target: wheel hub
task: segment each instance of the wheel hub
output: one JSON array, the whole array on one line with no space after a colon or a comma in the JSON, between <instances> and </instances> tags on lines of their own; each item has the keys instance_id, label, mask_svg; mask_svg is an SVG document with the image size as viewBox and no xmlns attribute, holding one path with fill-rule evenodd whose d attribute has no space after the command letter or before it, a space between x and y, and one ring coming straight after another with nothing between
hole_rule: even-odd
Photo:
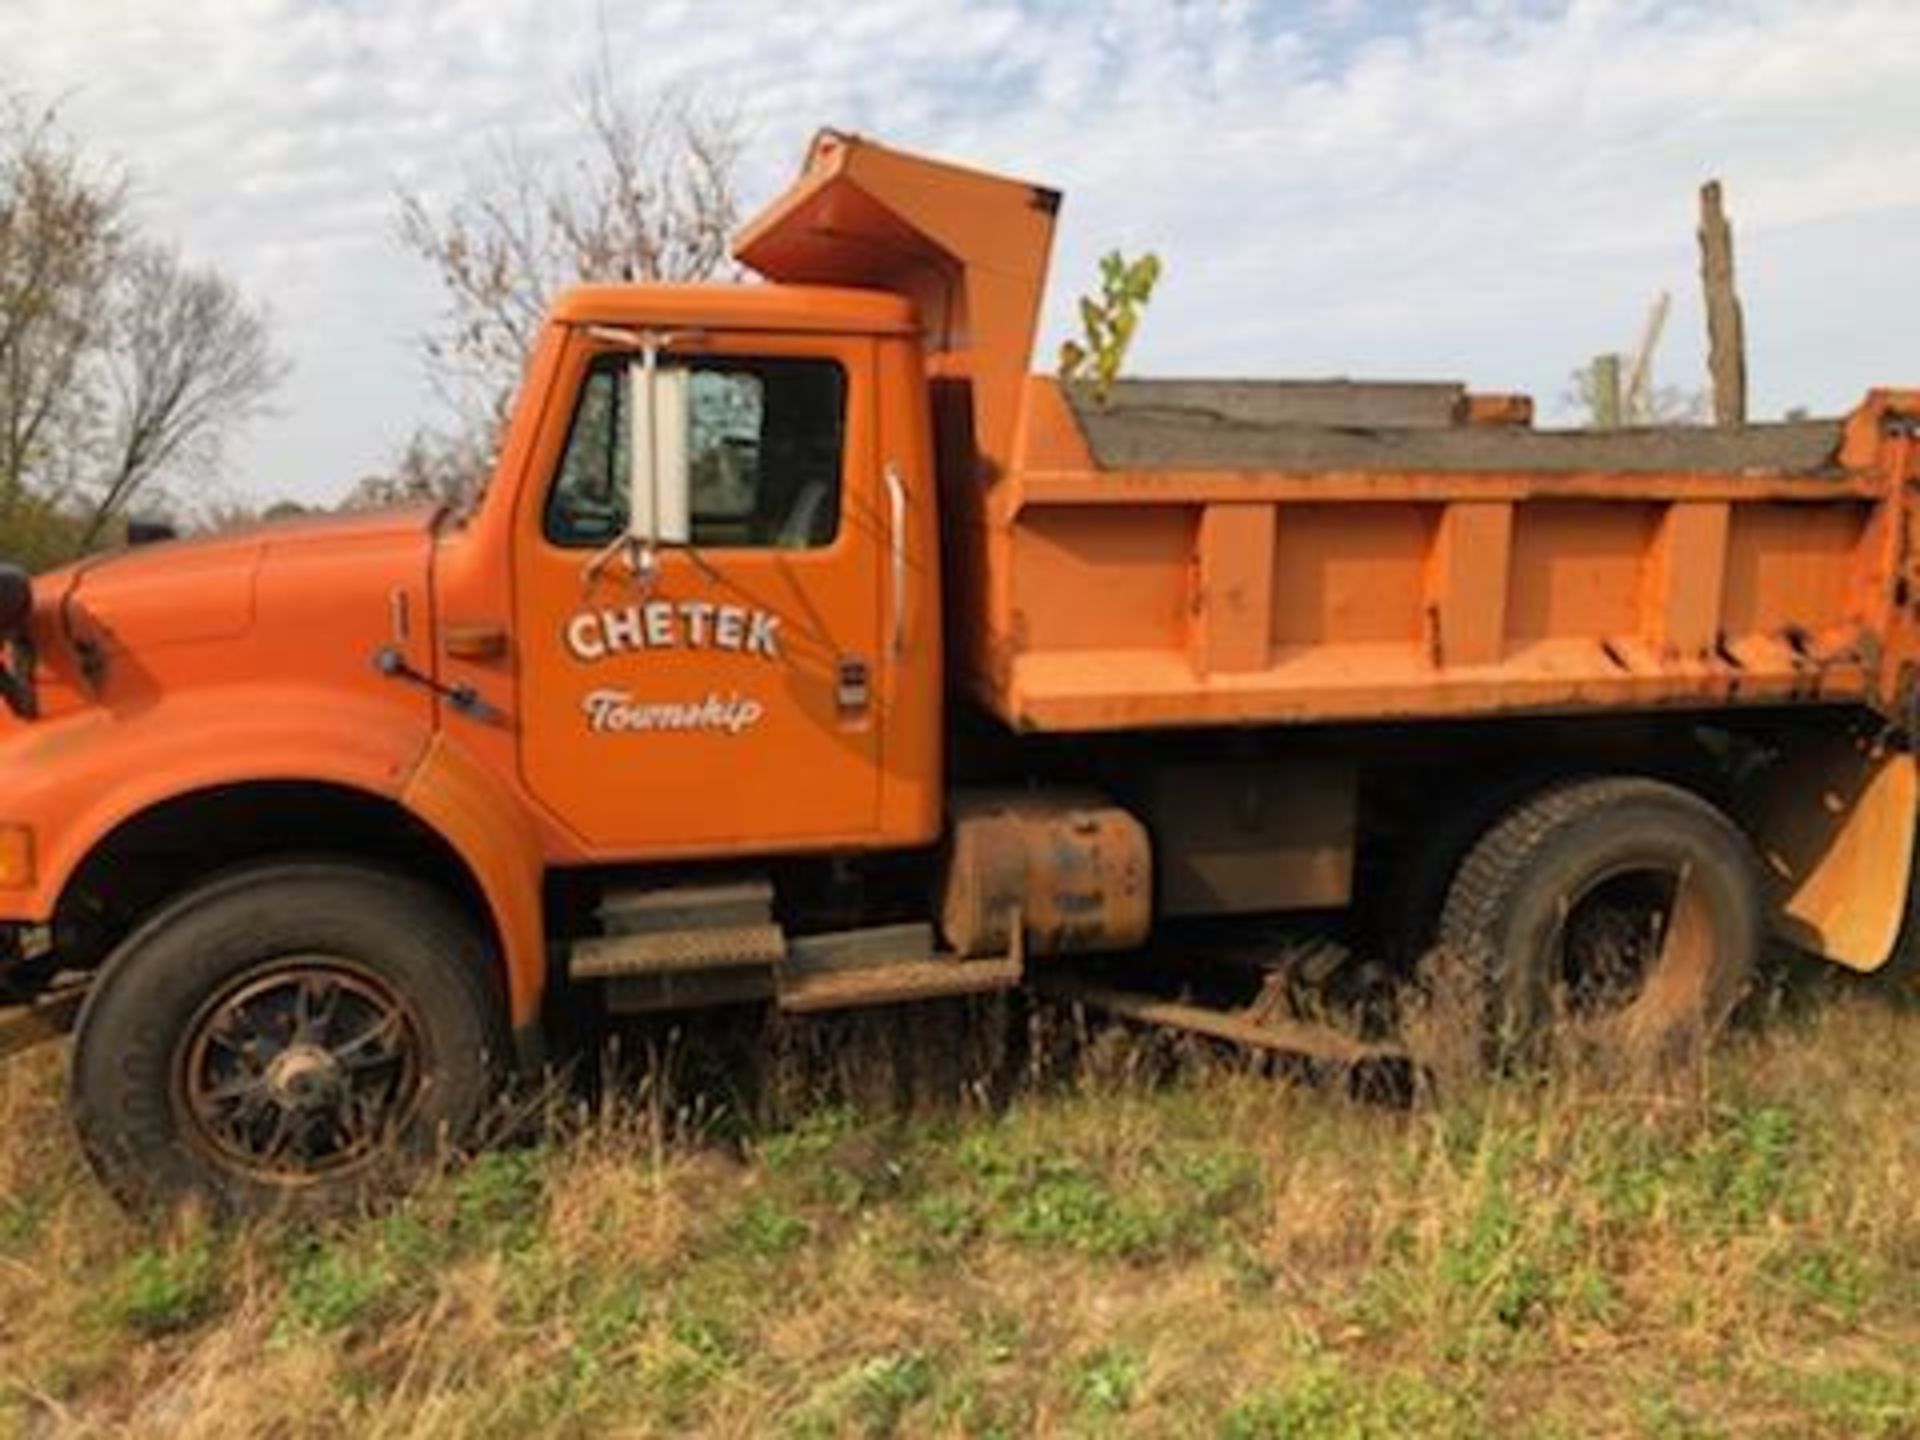
<instances>
[{"instance_id":1,"label":"wheel hub","mask_svg":"<svg viewBox=\"0 0 1920 1440\"><path fill-rule=\"evenodd\" d=\"M289 1046L270 1061L264 1073L264 1084L275 1100L284 1105L309 1109L329 1103L339 1092L343 1069L331 1052L313 1044L298 1043Z\"/></svg>"},{"instance_id":2,"label":"wheel hub","mask_svg":"<svg viewBox=\"0 0 1920 1440\"><path fill-rule=\"evenodd\" d=\"M256 971L201 1008L177 1052L178 1092L188 1137L222 1163L271 1182L297 1183L358 1168L371 1162L403 1129L422 1090L421 1031L409 1007L381 980L348 960L315 957L273 963Z\"/></svg>"}]
</instances>

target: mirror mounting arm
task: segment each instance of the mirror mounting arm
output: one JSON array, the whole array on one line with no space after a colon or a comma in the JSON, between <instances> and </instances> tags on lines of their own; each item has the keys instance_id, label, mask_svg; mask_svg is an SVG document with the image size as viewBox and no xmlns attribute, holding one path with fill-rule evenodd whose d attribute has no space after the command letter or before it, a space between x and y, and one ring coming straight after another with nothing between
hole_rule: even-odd
<instances>
[{"instance_id":1,"label":"mirror mounting arm","mask_svg":"<svg viewBox=\"0 0 1920 1440\"><path fill-rule=\"evenodd\" d=\"M589 557L582 569L583 587L589 590L617 556L624 556L629 575L634 584L643 589L651 586L658 574L659 562L657 550L651 542L629 533L615 537L613 541Z\"/></svg>"},{"instance_id":2,"label":"mirror mounting arm","mask_svg":"<svg viewBox=\"0 0 1920 1440\"><path fill-rule=\"evenodd\" d=\"M595 339L638 353L638 363L629 362L629 403L635 422L629 443L628 516L625 532L589 558L582 570L583 586L591 588L615 557L623 554L633 583L644 588L651 585L658 575L662 525L660 385L661 353L699 333L593 326L588 333ZM642 483L646 502L643 515L640 501Z\"/></svg>"}]
</instances>

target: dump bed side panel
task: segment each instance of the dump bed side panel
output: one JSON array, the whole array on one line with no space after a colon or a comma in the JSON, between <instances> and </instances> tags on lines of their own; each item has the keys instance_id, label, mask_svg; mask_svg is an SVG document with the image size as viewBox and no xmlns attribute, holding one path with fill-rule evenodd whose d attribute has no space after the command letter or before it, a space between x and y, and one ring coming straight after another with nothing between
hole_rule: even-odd
<instances>
[{"instance_id":1,"label":"dump bed side panel","mask_svg":"<svg viewBox=\"0 0 1920 1440\"><path fill-rule=\"evenodd\" d=\"M970 688L1013 726L1049 730L1286 723L1785 702L1895 706L1912 653L1906 600L1896 579L1910 561L1906 493L1916 465L1904 413L1920 414L1920 397L1879 393L1847 420L1756 427L1559 434L1515 426L1451 423L1364 424L1326 411L1327 395L1262 395L1245 381L1224 398L1136 385L1107 408L1080 414L1052 380L1030 381L1019 468L981 512L994 543L977 551L989 603ZM1433 406L1434 396L1402 387L1355 403ZM1306 402L1322 411L1311 424L1290 417Z\"/></svg>"}]
</instances>

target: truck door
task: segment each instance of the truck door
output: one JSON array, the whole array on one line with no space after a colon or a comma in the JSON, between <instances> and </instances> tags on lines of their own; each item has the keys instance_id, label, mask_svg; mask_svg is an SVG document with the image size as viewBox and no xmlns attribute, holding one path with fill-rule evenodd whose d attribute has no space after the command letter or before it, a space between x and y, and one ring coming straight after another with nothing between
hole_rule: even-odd
<instances>
[{"instance_id":1,"label":"truck door","mask_svg":"<svg viewBox=\"0 0 1920 1440\"><path fill-rule=\"evenodd\" d=\"M872 704L879 648L884 510L879 504L873 400L874 342L861 338L704 334L663 354L662 362L685 369L684 416L671 419L686 452L688 544L655 547L651 575L626 543L631 347L589 331L574 341L557 404L535 449L543 472L525 490L515 558L520 626L520 764L529 790L595 853L638 857L859 843L878 829L880 734Z\"/></svg>"}]
</instances>

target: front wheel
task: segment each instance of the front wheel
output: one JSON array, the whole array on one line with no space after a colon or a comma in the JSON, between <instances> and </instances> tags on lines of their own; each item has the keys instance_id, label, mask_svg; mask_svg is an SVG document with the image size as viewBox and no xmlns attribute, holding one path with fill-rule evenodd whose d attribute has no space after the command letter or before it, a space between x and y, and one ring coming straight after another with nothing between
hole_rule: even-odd
<instances>
[{"instance_id":1,"label":"front wheel","mask_svg":"<svg viewBox=\"0 0 1920 1440\"><path fill-rule=\"evenodd\" d=\"M225 1212L336 1211L396 1182L406 1171L470 1135L501 1080L505 1050L488 945L466 917L439 895L410 880L343 863L314 862L257 867L219 878L180 899L146 922L116 950L93 987L75 1027L71 1103L80 1139L97 1172L122 1201L145 1208L198 1196Z\"/></svg>"}]
</instances>

